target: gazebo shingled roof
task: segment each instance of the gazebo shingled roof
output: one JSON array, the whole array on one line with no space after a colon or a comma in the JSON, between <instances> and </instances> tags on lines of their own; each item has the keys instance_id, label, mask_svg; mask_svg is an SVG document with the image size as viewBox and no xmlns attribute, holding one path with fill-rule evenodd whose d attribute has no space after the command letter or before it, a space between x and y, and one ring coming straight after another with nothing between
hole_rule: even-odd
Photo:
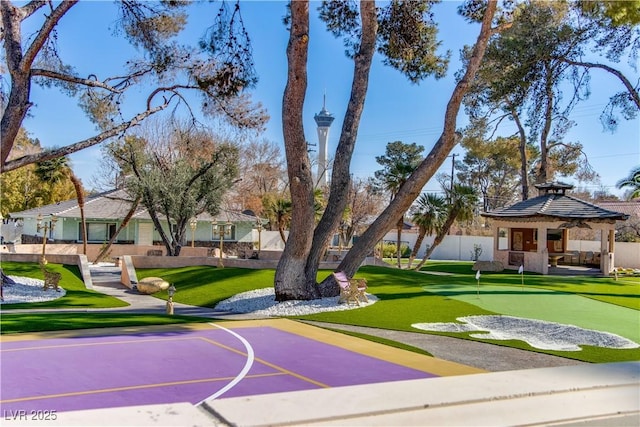
<instances>
[{"instance_id":1,"label":"gazebo shingled roof","mask_svg":"<svg viewBox=\"0 0 640 427\"><path fill-rule=\"evenodd\" d=\"M565 190L572 189L572 185L556 182L535 185L545 193L537 197L519 202L507 207L490 212L482 212L482 216L501 219L532 218L552 218L569 221L574 220L626 220L630 216L623 213L612 211L565 194Z\"/></svg>"}]
</instances>

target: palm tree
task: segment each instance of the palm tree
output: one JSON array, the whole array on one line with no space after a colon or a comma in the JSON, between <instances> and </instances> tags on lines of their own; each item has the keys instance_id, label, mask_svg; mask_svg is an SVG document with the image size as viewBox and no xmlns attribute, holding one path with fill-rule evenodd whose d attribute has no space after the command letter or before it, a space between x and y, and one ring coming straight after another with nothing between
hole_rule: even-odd
<instances>
[{"instance_id":1,"label":"palm tree","mask_svg":"<svg viewBox=\"0 0 640 427\"><path fill-rule=\"evenodd\" d=\"M426 235L430 235L436 233L442 226L447 214L447 207L445 198L439 196L434 194L423 194L418 198L415 211L412 216L412 221L419 226L419 232L416 241L409 259L407 268L410 269L413 262Z\"/></svg>"},{"instance_id":2,"label":"palm tree","mask_svg":"<svg viewBox=\"0 0 640 427\"><path fill-rule=\"evenodd\" d=\"M84 189L81 181L74 173L69 164L69 160L66 155L37 163L35 173L44 182L55 184L67 179L71 181L75 191L81 217L81 223L83 248L83 252L86 256L87 250L87 239L86 220L84 212Z\"/></svg>"},{"instance_id":3,"label":"palm tree","mask_svg":"<svg viewBox=\"0 0 640 427\"><path fill-rule=\"evenodd\" d=\"M451 202L449 206L449 211L447 217L442 226L438 231L433 243L428 249L424 257L416 267L418 271L430 257L437 246L441 243L455 221L468 221L473 218L474 212L478 202L478 196L473 188L465 185L455 184L452 191L447 191Z\"/></svg>"},{"instance_id":4,"label":"palm tree","mask_svg":"<svg viewBox=\"0 0 640 427\"><path fill-rule=\"evenodd\" d=\"M618 181L616 185L619 190L625 187L629 187L631 192L628 197L629 200L640 197L640 165L630 172L629 176Z\"/></svg>"},{"instance_id":5,"label":"palm tree","mask_svg":"<svg viewBox=\"0 0 640 427\"><path fill-rule=\"evenodd\" d=\"M320 220L324 212L326 203L325 196L322 189L316 188L314 191L314 215L316 223Z\"/></svg>"},{"instance_id":6,"label":"palm tree","mask_svg":"<svg viewBox=\"0 0 640 427\"><path fill-rule=\"evenodd\" d=\"M377 163L383 166L383 169L374 172L375 178L379 186L389 192L392 200L411 175L422 161L422 154L424 147L415 143L407 144L400 141L395 141L387 144L384 156L376 156ZM398 219L397 226L397 260L398 268L401 268L401 242L402 230L404 227L404 215Z\"/></svg>"},{"instance_id":7,"label":"palm tree","mask_svg":"<svg viewBox=\"0 0 640 427\"><path fill-rule=\"evenodd\" d=\"M291 214L292 204L290 200L279 197L279 198L266 197L263 201L264 209L264 213L269 219L272 225L275 224L278 228L282 241L286 244L286 239L284 231L287 228L291 218Z\"/></svg>"}]
</instances>

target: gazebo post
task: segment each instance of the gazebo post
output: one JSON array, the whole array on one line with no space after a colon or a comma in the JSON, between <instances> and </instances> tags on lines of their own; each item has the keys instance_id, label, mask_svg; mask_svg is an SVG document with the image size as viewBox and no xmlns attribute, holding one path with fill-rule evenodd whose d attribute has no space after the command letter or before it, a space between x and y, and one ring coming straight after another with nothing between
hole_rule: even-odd
<instances>
[{"instance_id":1,"label":"gazebo post","mask_svg":"<svg viewBox=\"0 0 640 427\"><path fill-rule=\"evenodd\" d=\"M600 231L600 238L601 242L600 253L600 260L599 265L600 269L603 274L606 272L608 273L608 269L605 267L608 267L608 235L607 230L604 226Z\"/></svg>"},{"instance_id":2,"label":"gazebo post","mask_svg":"<svg viewBox=\"0 0 640 427\"><path fill-rule=\"evenodd\" d=\"M547 224L543 224L537 227L538 233L538 253L540 258L541 266L541 274L548 275L549 263L547 243Z\"/></svg>"},{"instance_id":3,"label":"gazebo post","mask_svg":"<svg viewBox=\"0 0 640 427\"><path fill-rule=\"evenodd\" d=\"M615 267L615 231L613 228L609 229L609 238L608 242L609 250L609 261L608 272L611 272Z\"/></svg>"},{"instance_id":4,"label":"gazebo post","mask_svg":"<svg viewBox=\"0 0 640 427\"><path fill-rule=\"evenodd\" d=\"M605 274L610 273L615 267L615 260L614 256L615 244L615 232L613 228L613 224L601 229L601 257L600 268L602 273Z\"/></svg>"}]
</instances>

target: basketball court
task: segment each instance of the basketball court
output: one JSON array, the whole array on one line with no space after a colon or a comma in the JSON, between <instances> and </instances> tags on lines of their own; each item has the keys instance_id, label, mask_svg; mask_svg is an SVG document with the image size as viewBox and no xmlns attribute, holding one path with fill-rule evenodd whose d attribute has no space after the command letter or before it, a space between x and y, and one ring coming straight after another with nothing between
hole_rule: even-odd
<instances>
[{"instance_id":1,"label":"basketball court","mask_svg":"<svg viewBox=\"0 0 640 427\"><path fill-rule=\"evenodd\" d=\"M68 411L188 402L195 405L216 399L397 381L479 373L484 372L478 369L389 347L289 320L266 320L97 330L73 331L1 337L1 377L0 402L3 413L15 414L36 411Z\"/></svg>"}]
</instances>

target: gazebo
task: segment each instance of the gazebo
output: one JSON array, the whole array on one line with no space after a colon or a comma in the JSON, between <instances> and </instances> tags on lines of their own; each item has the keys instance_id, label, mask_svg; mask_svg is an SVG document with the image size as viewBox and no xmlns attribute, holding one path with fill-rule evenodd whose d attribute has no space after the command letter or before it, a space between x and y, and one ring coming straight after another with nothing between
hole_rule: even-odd
<instances>
[{"instance_id":1,"label":"gazebo","mask_svg":"<svg viewBox=\"0 0 640 427\"><path fill-rule=\"evenodd\" d=\"M541 191L538 197L522 201L508 207L480 214L493 219L494 246L493 251L494 260L515 268L522 266L524 270L544 274L549 274L549 267L556 267L560 259L577 257L578 262L598 266L602 273L610 273L614 267L615 221L628 219L628 215L605 209L594 204L578 199L566 194L574 186L559 182L552 182L535 185ZM567 252L568 230L575 227L600 231L600 251L587 254L582 254L577 251Z\"/></svg>"}]
</instances>

